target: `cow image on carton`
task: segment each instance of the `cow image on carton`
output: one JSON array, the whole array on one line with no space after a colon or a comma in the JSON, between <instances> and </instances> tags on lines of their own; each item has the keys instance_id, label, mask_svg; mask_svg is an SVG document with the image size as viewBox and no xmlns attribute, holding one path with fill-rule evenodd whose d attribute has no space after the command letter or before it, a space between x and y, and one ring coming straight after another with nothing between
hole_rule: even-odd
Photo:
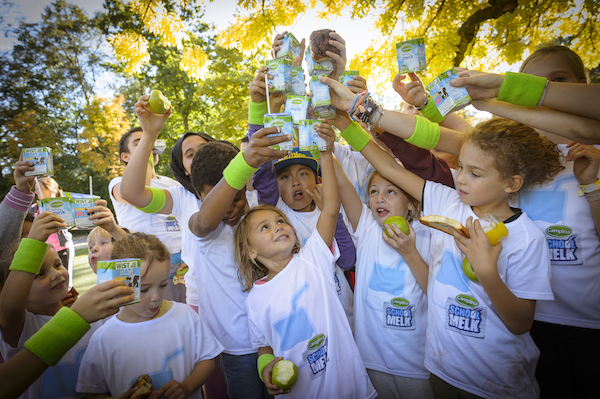
<instances>
[{"instance_id":1,"label":"cow image on carton","mask_svg":"<svg viewBox=\"0 0 600 399\"><path fill-rule=\"evenodd\" d=\"M34 165L33 166L34 170L24 172L25 176L50 176L54 174L53 159L50 147L32 147L30 148L23 148L22 151L23 156L22 161L33 161Z\"/></svg>"},{"instance_id":2,"label":"cow image on carton","mask_svg":"<svg viewBox=\"0 0 600 399\"><path fill-rule=\"evenodd\" d=\"M471 99L467 91L464 87L455 87L450 84L450 80L459 78L454 68L451 69L444 72L427 85L427 90L429 91L431 98L443 117L454 110L461 109L470 103Z\"/></svg>"}]
</instances>

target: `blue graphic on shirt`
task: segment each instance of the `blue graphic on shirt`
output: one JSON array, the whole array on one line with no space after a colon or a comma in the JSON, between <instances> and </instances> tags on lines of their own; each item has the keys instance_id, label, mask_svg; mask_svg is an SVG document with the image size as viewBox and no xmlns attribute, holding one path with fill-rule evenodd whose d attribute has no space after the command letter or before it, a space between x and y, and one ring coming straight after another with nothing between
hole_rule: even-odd
<instances>
[{"instance_id":1,"label":"blue graphic on shirt","mask_svg":"<svg viewBox=\"0 0 600 399\"><path fill-rule=\"evenodd\" d=\"M161 364L161 370L152 372L148 374L152 381L153 389L159 389L167 383L173 379L171 368L169 366L169 362L176 358L184 355L184 346L180 346L180 347L169 353L163 357ZM134 384L139 377L135 377L131 380L130 385ZM159 397L164 399L164 396Z\"/></svg>"},{"instance_id":2,"label":"blue graphic on shirt","mask_svg":"<svg viewBox=\"0 0 600 399\"><path fill-rule=\"evenodd\" d=\"M526 212L530 219L535 221L537 220L552 223L557 223L565 220L566 215L567 197L567 193L566 189L559 189L560 185L575 179L575 175L569 175L555 180L551 188L544 190L539 190L527 192L521 195L519 199L519 208Z\"/></svg>"},{"instance_id":3,"label":"blue graphic on shirt","mask_svg":"<svg viewBox=\"0 0 600 399\"><path fill-rule=\"evenodd\" d=\"M387 265L383 265L375 260L374 265L369 281L366 296L366 300L367 306L379 312L383 312L382 304L384 299L379 294L383 292L394 296L402 295L405 284L405 271L402 266L407 263L401 257L396 264L391 266ZM386 294L384 298L389 299L389 296ZM378 293L372 292L377 291Z\"/></svg>"},{"instance_id":4,"label":"blue graphic on shirt","mask_svg":"<svg viewBox=\"0 0 600 399\"><path fill-rule=\"evenodd\" d=\"M442 259L441 265L435 280L443 284L452 286L462 292L469 292L469 281L462 270L462 260L455 255L449 250L445 250Z\"/></svg>"},{"instance_id":5,"label":"blue graphic on shirt","mask_svg":"<svg viewBox=\"0 0 600 399\"><path fill-rule=\"evenodd\" d=\"M307 291L309 285L306 281L294 295L291 300L291 304L292 312L273 324L274 329L280 336L281 341L280 346L281 351L286 351L291 349L296 345L311 338L314 334L315 330L308 314L304 308L298 308L297 303L302 295Z\"/></svg>"},{"instance_id":6,"label":"blue graphic on shirt","mask_svg":"<svg viewBox=\"0 0 600 399\"><path fill-rule=\"evenodd\" d=\"M75 389L77 382L79 370L82 358L87 347L83 347L76 351L74 358L74 362L59 362L56 366L48 368L44 373L42 379L40 398L48 399L52 399L64 397L78 397L82 395L76 393Z\"/></svg>"}]
</instances>

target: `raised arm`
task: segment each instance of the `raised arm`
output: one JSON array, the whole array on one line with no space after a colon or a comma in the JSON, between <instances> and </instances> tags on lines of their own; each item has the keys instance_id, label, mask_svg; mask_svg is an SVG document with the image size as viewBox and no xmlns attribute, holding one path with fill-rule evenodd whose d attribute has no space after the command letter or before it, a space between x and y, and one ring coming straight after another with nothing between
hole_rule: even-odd
<instances>
[{"instance_id":1,"label":"raised arm","mask_svg":"<svg viewBox=\"0 0 600 399\"><path fill-rule=\"evenodd\" d=\"M113 239L118 240L125 237L128 234L125 230L118 226L112 212L107 206L107 200L100 199L95 202L95 206L88 208L87 212L89 220L93 222L97 226L101 227L109 233Z\"/></svg>"}]
</instances>

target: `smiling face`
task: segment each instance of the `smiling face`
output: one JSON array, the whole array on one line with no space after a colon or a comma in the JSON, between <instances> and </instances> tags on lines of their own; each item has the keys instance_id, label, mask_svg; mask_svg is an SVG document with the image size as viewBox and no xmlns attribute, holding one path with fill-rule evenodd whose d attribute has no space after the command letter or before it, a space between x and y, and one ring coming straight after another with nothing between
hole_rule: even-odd
<instances>
[{"instance_id":1,"label":"smiling face","mask_svg":"<svg viewBox=\"0 0 600 399\"><path fill-rule=\"evenodd\" d=\"M135 304L124 307L118 316L120 320L131 323L143 322L152 319L158 312L163 301L167 284L169 277L170 260L168 259L162 261L154 260L149 265L148 260L142 259L140 271L141 276L140 295L140 302Z\"/></svg>"},{"instance_id":2,"label":"smiling face","mask_svg":"<svg viewBox=\"0 0 600 399\"><path fill-rule=\"evenodd\" d=\"M111 238L102 236L98 234L93 237L89 239L88 246L88 260L91 268L93 269L94 273L97 273L97 262L102 261L111 260L111 252L113 247Z\"/></svg>"},{"instance_id":3,"label":"smiling face","mask_svg":"<svg viewBox=\"0 0 600 399\"><path fill-rule=\"evenodd\" d=\"M285 259L292 256L292 251L297 240L295 232L293 228L288 222L286 218L277 212L272 210L260 210L252 213L249 223L249 242L251 250L250 253L252 258L262 262L265 260Z\"/></svg>"},{"instance_id":4,"label":"smiling face","mask_svg":"<svg viewBox=\"0 0 600 399\"><path fill-rule=\"evenodd\" d=\"M314 170L308 166L300 164L292 164L281 169L277 174L277 180L279 188L279 192L282 199L288 206L298 212L308 212L314 210L312 199L306 194L306 190L314 192L316 185L320 180L315 174Z\"/></svg>"},{"instance_id":5,"label":"smiling face","mask_svg":"<svg viewBox=\"0 0 600 399\"><path fill-rule=\"evenodd\" d=\"M371 179L368 191L369 193L369 204L372 214L379 225L383 225L383 223L388 217L396 215L407 218L409 211L414 209L414 205L403 191L392 183L380 175L376 173Z\"/></svg>"},{"instance_id":6,"label":"smiling face","mask_svg":"<svg viewBox=\"0 0 600 399\"><path fill-rule=\"evenodd\" d=\"M182 143L182 163L187 175L191 174L191 165L195 154L198 149L203 145L207 143L205 139L195 134L191 134L186 137Z\"/></svg>"},{"instance_id":7,"label":"smiling face","mask_svg":"<svg viewBox=\"0 0 600 399\"><path fill-rule=\"evenodd\" d=\"M49 245L40 271L33 281L27 301L27 309L35 313L45 313L43 309L58 304L64 298L68 291L69 277L68 272L62 263L55 249Z\"/></svg>"}]
</instances>

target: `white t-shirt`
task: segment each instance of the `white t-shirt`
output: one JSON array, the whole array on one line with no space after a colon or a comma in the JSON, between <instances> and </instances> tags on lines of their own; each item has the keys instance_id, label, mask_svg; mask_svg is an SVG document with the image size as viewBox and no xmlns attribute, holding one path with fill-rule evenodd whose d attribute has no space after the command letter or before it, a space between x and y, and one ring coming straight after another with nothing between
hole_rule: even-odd
<instances>
[{"instance_id":1,"label":"white t-shirt","mask_svg":"<svg viewBox=\"0 0 600 399\"><path fill-rule=\"evenodd\" d=\"M146 374L152 379L153 389L159 389L166 383L173 379L180 382L189 376L197 363L217 356L222 350L222 346L195 312L187 305L174 302L170 310L161 317L138 323L126 323L114 316L93 334L81 363L76 391L84 393L109 393L113 396L118 396L130 389L140 375ZM189 397L201 399L201 388Z\"/></svg>"},{"instance_id":2,"label":"white t-shirt","mask_svg":"<svg viewBox=\"0 0 600 399\"><path fill-rule=\"evenodd\" d=\"M367 185L369 176L375 169L360 152L354 151L351 146L335 143L334 148L334 153L347 177L354 187L363 203L368 203Z\"/></svg>"},{"instance_id":3,"label":"white t-shirt","mask_svg":"<svg viewBox=\"0 0 600 399\"><path fill-rule=\"evenodd\" d=\"M154 235L160 239L167 247L172 254L177 253L181 251L181 226L176 215L166 215L155 213L151 214L143 212L132 205L117 201L113 194L113 188L122 181L122 177L115 177L109 184L109 195L114 207L117 221L120 226L131 230L135 232L141 232ZM181 187L181 184L175 180L164 176L157 176L157 179L151 179L151 187L162 189L167 189L171 187Z\"/></svg>"},{"instance_id":4,"label":"white t-shirt","mask_svg":"<svg viewBox=\"0 0 600 399\"><path fill-rule=\"evenodd\" d=\"M496 312L486 292L480 284L470 281L462 271L463 255L456 245L453 236L431 229L430 269L428 287L428 323L425 356L425 366L434 374L456 387L486 398L530 398L539 396L539 388L535 378L535 370L539 356L539 351L528 333L517 335L511 333ZM500 278L517 298L533 300L553 300L550 284L550 263L545 239L541 231L525 213L504 222L510 233L502 241L502 251L497 262ZM471 208L460 201L458 193L453 189L437 183L426 181L424 190L423 215L440 215L450 217L465 225L468 217L477 218Z\"/></svg>"},{"instance_id":5,"label":"white t-shirt","mask_svg":"<svg viewBox=\"0 0 600 399\"><path fill-rule=\"evenodd\" d=\"M297 236L301 246L303 246L311 235L315 230L321 211L316 205L314 210L309 212L299 212L295 211L291 208L279 197L276 207L282 211L287 216L289 221L296 231ZM344 270L335 264L332 277L336 287L338 298L342 304L350 326L353 326L353 303L354 299L352 290L344 274ZM334 239L335 246L338 246Z\"/></svg>"},{"instance_id":6,"label":"white t-shirt","mask_svg":"<svg viewBox=\"0 0 600 399\"><path fill-rule=\"evenodd\" d=\"M376 221L368 207L363 204L359 222L353 235L357 242L357 254L355 291L354 333L356 342L366 368L390 374L413 378L428 379L429 374L424 365L425 332L427 323L427 297L418 284L410 268L399 253L387 244L382 237L382 228ZM427 254L429 243L429 230L418 222L413 224L416 234L416 246L420 253Z\"/></svg>"},{"instance_id":7,"label":"white t-shirt","mask_svg":"<svg viewBox=\"0 0 600 399\"><path fill-rule=\"evenodd\" d=\"M519 205L545 234L552 266L552 290L555 297L555 301L537 301L535 319L540 321L585 328L600 329L600 241L596 230L588 201L583 197L578 196L577 192L580 188L573 172L573 162L563 161L565 168L551 181L538 188L531 189L520 196ZM565 156L569 150L564 144L558 146Z\"/></svg>"},{"instance_id":8,"label":"white t-shirt","mask_svg":"<svg viewBox=\"0 0 600 399\"><path fill-rule=\"evenodd\" d=\"M238 267L235 257L235 250L233 237L235 228L222 222L216 230L201 238L197 238L196 257L197 270L196 275L199 313L214 334L224 346L224 352L233 355L242 355L256 352L251 343L245 302L247 297L238 278Z\"/></svg>"},{"instance_id":9,"label":"white t-shirt","mask_svg":"<svg viewBox=\"0 0 600 399\"><path fill-rule=\"evenodd\" d=\"M268 282L260 281L255 283L249 294L247 303L252 342L255 348L270 346L276 356L280 356L295 363L298 368L298 379L288 396L302 398L371 398L376 396L365 369L337 295L331 275L338 253L333 255L316 230L313 234L283 270Z\"/></svg>"},{"instance_id":10,"label":"white t-shirt","mask_svg":"<svg viewBox=\"0 0 600 399\"><path fill-rule=\"evenodd\" d=\"M186 302L191 305L198 306L198 297L196 279L197 261L195 257L197 238L189 229L189 220L192 215L199 210L202 203L195 195L182 186L177 186L166 189L171 195L173 203L172 210L172 215L174 215L180 220L181 234L181 259L188 267L188 271L185 275L186 297Z\"/></svg>"},{"instance_id":11,"label":"white t-shirt","mask_svg":"<svg viewBox=\"0 0 600 399\"><path fill-rule=\"evenodd\" d=\"M56 366L50 367L18 398L25 399L38 399L79 398L82 396L76 393L76 384L82 358L92 335L95 331L101 327L103 321L98 321L90 324L90 329L61 359ZM26 318L18 344L16 348L11 347L3 339L0 343L0 351L6 361L18 353L24 346L25 342L45 325L51 318L51 316L43 315L37 315L27 311Z\"/></svg>"}]
</instances>

